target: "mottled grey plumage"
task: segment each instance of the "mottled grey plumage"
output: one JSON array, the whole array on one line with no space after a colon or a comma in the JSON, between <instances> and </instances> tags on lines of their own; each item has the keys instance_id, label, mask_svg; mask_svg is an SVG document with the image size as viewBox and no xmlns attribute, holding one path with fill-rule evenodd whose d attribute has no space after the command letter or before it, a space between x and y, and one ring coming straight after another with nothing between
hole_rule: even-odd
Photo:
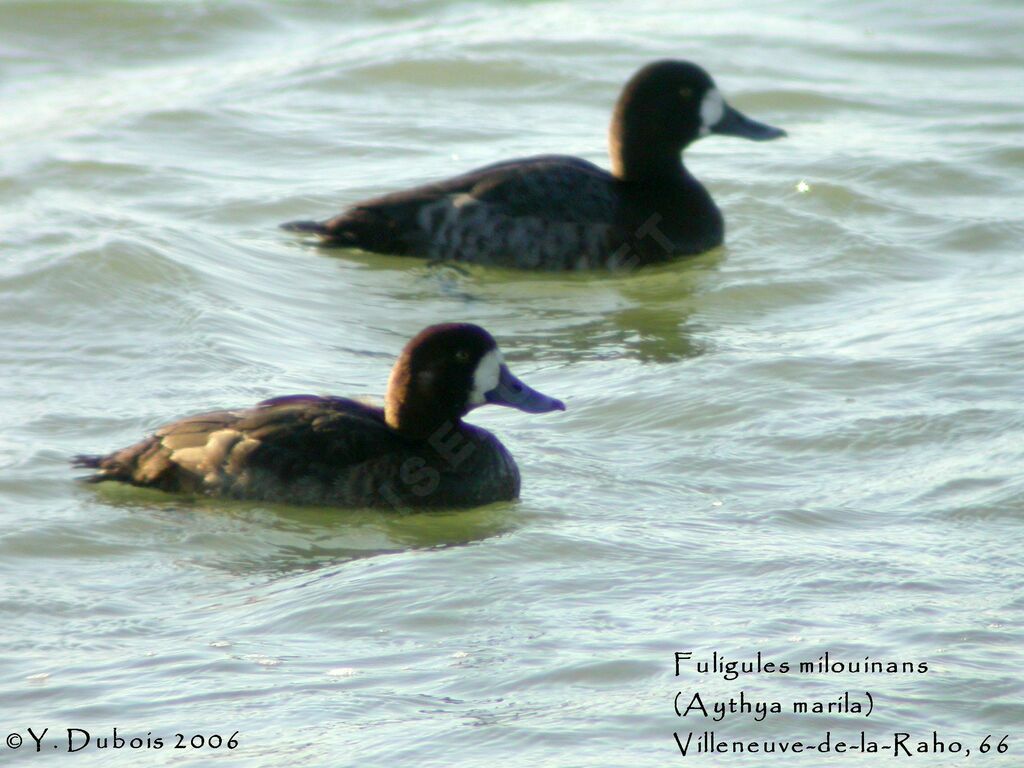
<instances>
[{"instance_id":1,"label":"mottled grey plumage","mask_svg":"<svg viewBox=\"0 0 1024 768\"><path fill-rule=\"evenodd\" d=\"M375 198L358 204L342 215L318 226L331 233L331 245L350 245L376 251L485 264L527 268L570 269L601 264L607 249L617 204L614 178L596 166L573 157L544 156L492 165L449 180ZM537 210L536 200L546 200L544 211Z\"/></svg>"},{"instance_id":2,"label":"mottled grey plumage","mask_svg":"<svg viewBox=\"0 0 1024 768\"><path fill-rule=\"evenodd\" d=\"M617 105L610 130L611 173L579 158L551 155L501 162L457 177L359 202L337 217L323 222L298 221L282 225L285 229L319 235L326 245L356 247L371 251L521 268L560 270L641 265L704 251L723 242L723 218L707 191L684 168L679 154L689 143L710 131L763 140L785 133L751 121L722 102L709 76L695 64L667 61L648 65L627 84ZM715 124L701 122L710 114Z\"/></svg>"},{"instance_id":3,"label":"mottled grey plumage","mask_svg":"<svg viewBox=\"0 0 1024 768\"><path fill-rule=\"evenodd\" d=\"M521 476L511 455L491 433L461 421L466 411L486 403L503 404L534 413L565 409L562 403L535 392L514 377L502 362L493 338L477 325L454 324L428 327L407 344L392 370L385 408L377 408L345 398L293 395L266 400L253 408L203 413L168 424L141 442L105 456L78 456L75 465L97 470L88 481L112 480L167 491L300 504L394 508L465 507L518 497Z\"/></svg>"}]
</instances>

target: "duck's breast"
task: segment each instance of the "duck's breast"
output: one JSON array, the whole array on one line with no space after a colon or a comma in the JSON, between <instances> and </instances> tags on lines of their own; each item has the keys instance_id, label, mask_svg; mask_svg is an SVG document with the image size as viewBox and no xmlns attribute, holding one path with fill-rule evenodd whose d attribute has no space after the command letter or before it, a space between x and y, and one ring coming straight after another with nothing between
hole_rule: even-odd
<instances>
[{"instance_id":1,"label":"duck's breast","mask_svg":"<svg viewBox=\"0 0 1024 768\"><path fill-rule=\"evenodd\" d=\"M440 430L428 439L387 456L382 456L361 468L358 474L365 483L364 496L367 506L383 506L398 510L424 508L467 507L519 498L520 473L514 460L497 438L488 431L462 423L458 428Z\"/></svg>"}]
</instances>

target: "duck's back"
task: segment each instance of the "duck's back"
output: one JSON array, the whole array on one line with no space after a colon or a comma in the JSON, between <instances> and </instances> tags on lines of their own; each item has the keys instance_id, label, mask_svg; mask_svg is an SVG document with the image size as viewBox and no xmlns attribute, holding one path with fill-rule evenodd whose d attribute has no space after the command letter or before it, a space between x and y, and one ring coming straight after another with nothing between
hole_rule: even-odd
<instances>
[{"instance_id":1,"label":"duck's back","mask_svg":"<svg viewBox=\"0 0 1024 768\"><path fill-rule=\"evenodd\" d=\"M162 427L151 437L107 456L79 457L78 465L97 469L90 481L114 480L166 491L301 504L404 508L467 506L518 497L519 473L514 461L498 440L486 431L462 423L447 432L424 441L408 440L386 424L382 410L349 399L300 395L272 399L246 410L213 412L186 418Z\"/></svg>"},{"instance_id":2,"label":"duck's back","mask_svg":"<svg viewBox=\"0 0 1024 768\"><path fill-rule=\"evenodd\" d=\"M615 178L605 171L577 157L546 155L494 164L451 179L363 201L325 223L297 222L285 227L319 234L329 244L357 247L372 251L513 267L559 270L603 266L609 254L609 244L619 213L619 192Z\"/></svg>"}]
</instances>

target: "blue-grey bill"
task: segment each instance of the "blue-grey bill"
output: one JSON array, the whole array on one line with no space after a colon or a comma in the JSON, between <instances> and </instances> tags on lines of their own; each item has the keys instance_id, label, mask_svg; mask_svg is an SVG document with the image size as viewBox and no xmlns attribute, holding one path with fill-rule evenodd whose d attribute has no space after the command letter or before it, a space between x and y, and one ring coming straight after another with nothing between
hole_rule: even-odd
<instances>
[{"instance_id":1,"label":"blue-grey bill","mask_svg":"<svg viewBox=\"0 0 1024 768\"><path fill-rule=\"evenodd\" d=\"M561 401L547 396L527 386L512 374L506 365L501 365L498 386L494 389L485 393L484 397L488 403L512 407L528 413L544 413L559 410L565 410L565 404Z\"/></svg>"},{"instance_id":2,"label":"blue-grey bill","mask_svg":"<svg viewBox=\"0 0 1024 768\"><path fill-rule=\"evenodd\" d=\"M726 105L723 117L710 129L712 133L741 137L756 141L765 141L787 136L784 130L753 120L729 105Z\"/></svg>"}]
</instances>

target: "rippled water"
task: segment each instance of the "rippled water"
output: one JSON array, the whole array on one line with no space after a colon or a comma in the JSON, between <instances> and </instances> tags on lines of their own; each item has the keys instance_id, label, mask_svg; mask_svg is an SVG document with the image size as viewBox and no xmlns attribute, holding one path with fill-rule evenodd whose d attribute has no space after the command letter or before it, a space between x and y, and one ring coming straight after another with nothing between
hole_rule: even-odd
<instances>
[{"instance_id":1,"label":"rippled water","mask_svg":"<svg viewBox=\"0 0 1024 768\"><path fill-rule=\"evenodd\" d=\"M1015 0L956 5L802 0L763 3L555 2L49 2L26 0L0 4L0 500L0 736L28 728L152 737L239 732L236 750L81 750L80 764L189 765L212 757L238 765L713 765L718 758L680 756L672 732L751 740L913 733L963 739L980 765L1020 765L1024 751L1024 480L1024 291L1023 6ZM521 502L456 513L406 516L180 500L150 493L79 486L66 463L70 454L117 448L176 415L298 391L381 395L394 354L424 324L473 320L493 331L525 380L568 403L567 413L538 417L484 408L472 420L498 433L524 470ZM664 56L700 61L738 107L791 133L770 145L709 138L686 155L726 213L727 247L695 259L624 275L533 275L494 270L449 271L391 257L315 250L275 229L277 221L327 215L362 197L519 155L564 151L604 164L608 113L622 83L639 65ZM927 675L744 676L735 681L673 669L675 650L706 658L716 650L731 658L926 660ZM679 690L717 701L740 695L768 701L874 694L875 713L678 719L672 701ZM744 757L748 765L878 765L878 756ZM1010 734L1008 753L975 751L988 734ZM15 753L0 742L0 761L36 761L28 743ZM922 755L913 764L955 765L963 756Z\"/></svg>"}]
</instances>

